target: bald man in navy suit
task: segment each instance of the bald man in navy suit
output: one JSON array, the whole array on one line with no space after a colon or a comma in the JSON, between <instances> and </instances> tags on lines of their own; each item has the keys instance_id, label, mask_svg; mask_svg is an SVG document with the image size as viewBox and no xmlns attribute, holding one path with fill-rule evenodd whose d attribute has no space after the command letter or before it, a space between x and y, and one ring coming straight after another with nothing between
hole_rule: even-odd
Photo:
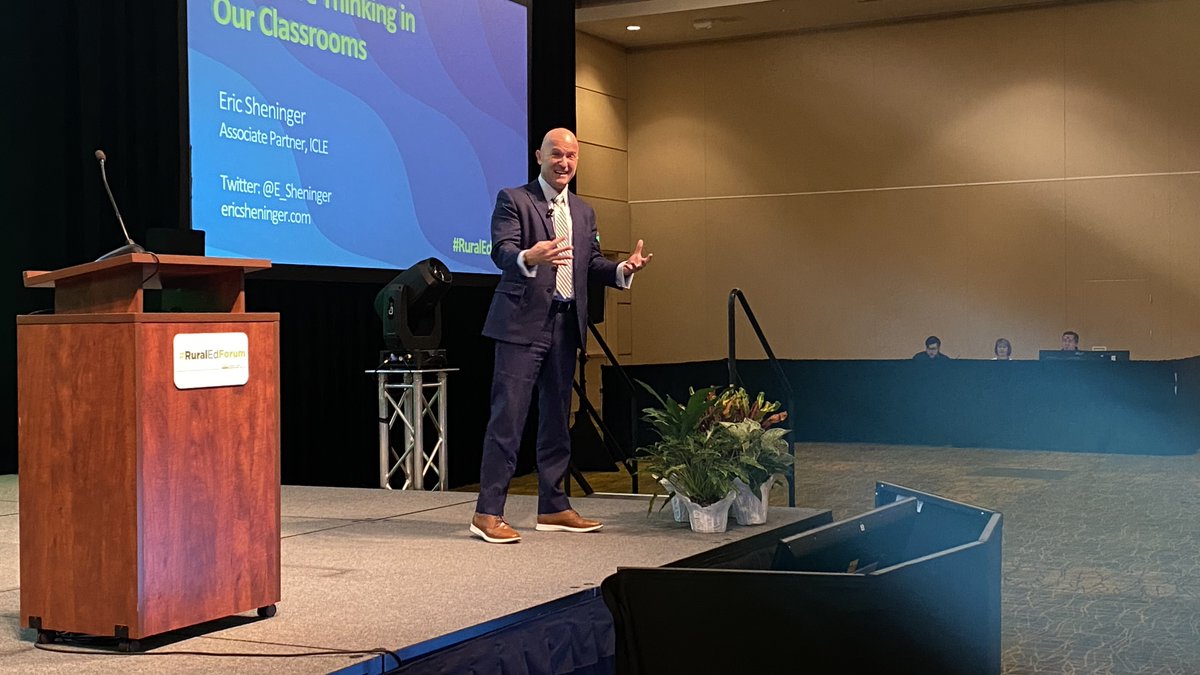
<instances>
[{"instance_id":1,"label":"bald man in navy suit","mask_svg":"<svg viewBox=\"0 0 1200 675\"><path fill-rule=\"evenodd\" d=\"M575 174L579 152L578 140L568 129L554 129L547 133L535 155L540 167L538 179L524 186L500 191L491 221L492 259L502 273L482 333L496 341L490 417L484 441L480 474L481 488L469 531L489 543L516 543L521 535L504 520L504 507L533 390L538 389L539 422L536 447L539 483L537 531L594 532L603 526L599 521L584 518L571 507L562 485L570 460L569 414L577 350L586 344L587 290L590 283L628 289L634 274L648 264L653 254L642 255L642 240L627 260L618 264L601 255L593 208L566 189Z\"/></svg>"}]
</instances>

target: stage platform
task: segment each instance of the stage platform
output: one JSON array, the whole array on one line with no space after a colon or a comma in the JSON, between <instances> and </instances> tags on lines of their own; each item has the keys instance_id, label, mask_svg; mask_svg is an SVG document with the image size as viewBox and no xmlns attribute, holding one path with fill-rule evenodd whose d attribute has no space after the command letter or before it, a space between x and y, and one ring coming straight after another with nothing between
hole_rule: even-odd
<instances>
[{"instance_id":1,"label":"stage platform","mask_svg":"<svg viewBox=\"0 0 1200 675\"><path fill-rule=\"evenodd\" d=\"M88 673L233 672L244 673L379 673L395 666L393 657L366 653L381 648L395 653L415 672L440 669L435 660L449 655L478 639L494 639L491 650L502 643L507 632L583 608L583 614L603 612L598 590L601 581L620 566L663 566L688 558L690 565L709 563L831 521L829 510L772 508L767 526L733 526L724 534L700 535L671 520L669 508L648 517L645 497L591 497L572 500L581 513L605 520L602 532L585 534L535 532L536 497L510 496L507 516L524 540L514 545L489 545L468 535L467 526L474 508L474 493L433 493L285 486L282 491L282 599L277 616L263 620L252 614L232 617L142 641L143 655L117 653L114 641L103 642L90 654L51 653L34 647L35 631L19 628L18 477L0 475L0 673ZM551 657L561 663L612 660L611 625L605 635L583 636L595 645L565 646ZM360 651L365 653L272 658L268 656L330 650ZM209 652L223 655L185 655L171 652ZM50 649L73 649L72 645L56 643Z\"/></svg>"}]
</instances>

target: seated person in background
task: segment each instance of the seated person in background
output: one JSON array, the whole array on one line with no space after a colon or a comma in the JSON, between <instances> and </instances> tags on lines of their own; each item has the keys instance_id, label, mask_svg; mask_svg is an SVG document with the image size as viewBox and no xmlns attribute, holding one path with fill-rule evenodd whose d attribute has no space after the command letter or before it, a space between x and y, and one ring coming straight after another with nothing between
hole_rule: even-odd
<instances>
[{"instance_id":1,"label":"seated person in background","mask_svg":"<svg viewBox=\"0 0 1200 675\"><path fill-rule=\"evenodd\" d=\"M916 353L913 357L913 360L947 360L950 358L940 352L941 342L939 338L935 336L929 336L925 342L925 350Z\"/></svg>"},{"instance_id":2,"label":"seated person in background","mask_svg":"<svg viewBox=\"0 0 1200 675\"><path fill-rule=\"evenodd\" d=\"M1011 360L1012 348L1010 341L1005 338L1000 338L996 340L994 347L994 355L993 360Z\"/></svg>"},{"instance_id":3,"label":"seated person in background","mask_svg":"<svg viewBox=\"0 0 1200 675\"><path fill-rule=\"evenodd\" d=\"M1074 352L1079 351L1079 334L1073 331L1065 331L1061 337L1061 350Z\"/></svg>"}]
</instances>

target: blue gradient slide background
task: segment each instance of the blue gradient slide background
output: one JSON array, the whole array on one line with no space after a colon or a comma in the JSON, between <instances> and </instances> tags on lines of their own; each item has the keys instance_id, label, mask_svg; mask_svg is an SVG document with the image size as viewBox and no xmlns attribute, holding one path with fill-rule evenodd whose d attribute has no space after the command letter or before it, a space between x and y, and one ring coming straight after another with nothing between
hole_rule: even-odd
<instances>
[{"instance_id":1,"label":"blue gradient slide background","mask_svg":"<svg viewBox=\"0 0 1200 675\"><path fill-rule=\"evenodd\" d=\"M434 255L456 272L497 273L488 256L452 251L455 236L471 243L489 239L489 220L498 189L524 183L527 175L527 82L526 7L508 0L411 0L389 3L415 15L417 31L389 33L379 24L347 16L301 0L230 0L229 5L256 11L249 31L216 23L213 0L188 0L189 106L192 153L193 226L205 230L209 255L268 258L277 263L361 267L402 268ZM367 61L278 40L259 31L259 9L273 7L280 17L367 41ZM328 156L221 137L220 124L328 140ZM332 191L329 203L232 192L222 188L221 174L260 183L267 180ZM289 127L284 122L219 109L218 92L306 111L305 124ZM308 224L222 217L223 203L280 209L312 216Z\"/></svg>"}]
</instances>

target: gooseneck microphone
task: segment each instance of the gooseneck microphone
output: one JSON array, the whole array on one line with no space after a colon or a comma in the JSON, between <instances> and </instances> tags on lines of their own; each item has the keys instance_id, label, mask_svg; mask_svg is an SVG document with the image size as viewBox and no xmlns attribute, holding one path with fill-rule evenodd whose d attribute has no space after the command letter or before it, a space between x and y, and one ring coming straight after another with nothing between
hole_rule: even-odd
<instances>
[{"instance_id":1,"label":"gooseneck microphone","mask_svg":"<svg viewBox=\"0 0 1200 675\"><path fill-rule=\"evenodd\" d=\"M119 225L127 244L109 252L98 258L97 262L128 253L142 253L146 250L132 240L124 223L106 176L105 166L106 156L102 150L98 149L94 153L99 164L102 181Z\"/></svg>"}]
</instances>

